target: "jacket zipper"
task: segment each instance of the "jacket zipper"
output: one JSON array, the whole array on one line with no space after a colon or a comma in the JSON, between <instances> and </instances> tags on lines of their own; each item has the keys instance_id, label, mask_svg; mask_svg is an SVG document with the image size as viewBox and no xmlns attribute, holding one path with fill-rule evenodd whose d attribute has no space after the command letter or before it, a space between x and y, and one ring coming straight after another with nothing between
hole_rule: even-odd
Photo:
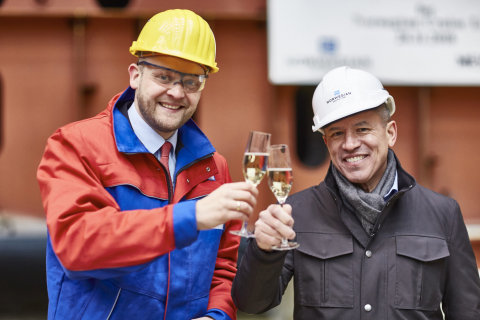
<instances>
[{"instance_id":1,"label":"jacket zipper","mask_svg":"<svg viewBox=\"0 0 480 320\"><path fill-rule=\"evenodd\" d=\"M180 169L175 176L175 180L180 173L197 163L203 160L213 156L213 152L192 162ZM167 293L165 307L164 320L166 319L168 303L169 294L170 274L170 253L168 253L168 280ZM168 188L168 202L170 205L173 200L173 185L173 181L169 181L172 179L166 179ZM170 176L167 170L159 160L153 155L157 162L161 166L164 171L166 176ZM155 198L155 199L166 200L160 198L149 196L145 194L137 187L133 185L129 184L121 184L124 185L128 185L132 186L138 190L144 195L148 197ZM110 320L109 319L117 302L118 298L120 294L121 288L120 289L114 304L110 313L106 320Z\"/></svg>"},{"instance_id":2,"label":"jacket zipper","mask_svg":"<svg viewBox=\"0 0 480 320\"><path fill-rule=\"evenodd\" d=\"M174 191L173 186L173 182L171 179L171 177L167 169L160 163L165 173L166 177L168 177L168 179L166 179L167 184L168 188L168 204L171 204L173 200L173 195Z\"/></svg>"},{"instance_id":3,"label":"jacket zipper","mask_svg":"<svg viewBox=\"0 0 480 320\"><path fill-rule=\"evenodd\" d=\"M151 154L153 157L163 170L165 174L168 190L168 204L172 204L171 203L173 199L173 182L171 179L171 177L167 169L157 158L155 155Z\"/></svg>"},{"instance_id":4,"label":"jacket zipper","mask_svg":"<svg viewBox=\"0 0 480 320\"><path fill-rule=\"evenodd\" d=\"M175 180L177 178L179 174L192 166L197 163L203 160L213 156L213 153L212 153L197 159L193 161L179 170L175 176ZM170 179L165 179L167 180L169 199L168 199L170 204L173 200L173 181L170 181ZM161 164L159 160L154 156L154 157L161 166L167 177L168 173L168 172L166 168ZM169 184L171 183L172 185Z\"/></svg>"},{"instance_id":5,"label":"jacket zipper","mask_svg":"<svg viewBox=\"0 0 480 320\"><path fill-rule=\"evenodd\" d=\"M108 320L109 320L112 314L117 302L122 289L123 288L119 288L119 290L117 294L116 298L113 305L107 318L105 319Z\"/></svg>"},{"instance_id":6,"label":"jacket zipper","mask_svg":"<svg viewBox=\"0 0 480 320\"><path fill-rule=\"evenodd\" d=\"M179 170L175 176L175 180L177 178L180 173L202 160L206 159L213 156L214 153L210 153L203 157L197 159L188 164ZM129 184L118 184L121 185L129 185L134 187L138 190L144 195L148 197L149 197L162 200L168 200L166 199L165 199L149 196L145 194L137 187L133 185ZM168 190L169 196L169 200L168 198L169 204L173 199L173 194L171 194L170 189L170 184L168 180L167 182L167 186L169 186L169 192ZM164 167L160 162L155 156L156 155L150 154L154 157L158 164L160 164L166 175L168 174L168 173ZM126 153L124 154L132 155L139 154L137 153ZM110 187L119 186L117 185L112 185L114 186L110 186ZM173 190L173 185L171 189ZM173 180L172 183L173 184Z\"/></svg>"},{"instance_id":7,"label":"jacket zipper","mask_svg":"<svg viewBox=\"0 0 480 320\"><path fill-rule=\"evenodd\" d=\"M389 206L394 198L397 198L412 189L414 185L410 186L404 190L399 190L396 194L392 196L393 197L386 202L389 204L386 204L382 210L376 223L374 227L374 233L371 237L370 235L369 238L365 247L365 251L368 248L374 237L378 231L378 230L380 226L380 218L384 212L387 206ZM326 188L331 194L334 199L335 203L336 201L337 209L340 210L339 205L337 202L337 197L333 191L327 186L326 187ZM385 216L382 220L382 224L385 218Z\"/></svg>"}]
</instances>

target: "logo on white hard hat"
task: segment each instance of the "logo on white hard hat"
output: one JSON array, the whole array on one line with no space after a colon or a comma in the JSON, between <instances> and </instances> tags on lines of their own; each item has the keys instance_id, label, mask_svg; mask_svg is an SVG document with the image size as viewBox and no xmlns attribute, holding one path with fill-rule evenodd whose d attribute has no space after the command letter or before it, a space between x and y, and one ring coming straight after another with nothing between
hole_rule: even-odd
<instances>
[{"instance_id":1,"label":"logo on white hard hat","mask_svg":"<svg viewBox=\"0 0 480 320\"><path fill-rule=\"evenodd\" d=\"M336 90L335 92L334 90L334 97L326 101L327 104L336 102L347 97L347 96L351 95L351 93L350 91L345 93L340 93L340 90Z\"/></svg>"}]
</instances>

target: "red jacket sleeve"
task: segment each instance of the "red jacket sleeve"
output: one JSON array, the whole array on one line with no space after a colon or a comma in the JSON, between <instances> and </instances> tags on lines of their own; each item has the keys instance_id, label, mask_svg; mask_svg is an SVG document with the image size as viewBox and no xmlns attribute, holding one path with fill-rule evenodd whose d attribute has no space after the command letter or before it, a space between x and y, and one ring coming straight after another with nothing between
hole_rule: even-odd
<instances>
[{"instance_id":1,"label":"red jacket sleeve","mask_svg":"<svg viewBox=\"0 0 480 320\"><path fill-rule=\"evenodd\" d=\"M85 146L81 133L69 127L69 129L59 129L48 141L47 146L39 167L37 176L43 200L49 234L54 251L65 269L77 271L105 268L117 268L144 264L159 256L175 249L173 221L173 205L151 210L143 210L121 211L115 200L104 188L99 179L98 169L91 165L87 159L94 159Z\"/></svg>"},{"instance_id":2,"label":"red jacket sleeve","mask_svg":"<svg viewBox=\"0 0 480 320\"><path fill-rule=\"evenodd\" d=\"M215 268L210 291L210 296L207 310L214 309L219 309L227 313L232 320L236 319L236 309L231 296L231 288L237 269L238 248L240 243L240 237L230 234L229 230L240 230L242 222L238 220L234 220L225 224L225 230L222 236L216 261ZM225 180L228 183L232 182L226 162L224 160Z\"/></svg>"}]
</instances>

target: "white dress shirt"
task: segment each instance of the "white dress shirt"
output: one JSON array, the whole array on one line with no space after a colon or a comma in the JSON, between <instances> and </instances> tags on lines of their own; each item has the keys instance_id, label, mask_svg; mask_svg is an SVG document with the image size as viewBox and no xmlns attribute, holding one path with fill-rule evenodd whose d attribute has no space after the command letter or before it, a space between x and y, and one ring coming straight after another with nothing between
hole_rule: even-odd
<instances>
[{"instance_id":1,"label":"white dress shirt","mask_svg":"<svg viewBox=\"0 0 480 320\"><path fill-rule=\"evenodd\" d=\"M399 192L398 191L398 171L396 171L395 179L393 184L392 187L387 194L383 196L386 203L395 193Z\"/></svg>"},{"instance_id":2,"label":"white dress shirt","mask_svg":"<svg viewBox=\"0 0 480 320\"><path fill-rule=\"evenodd\" d=\"M160 149L167 140L173 145L170 151L169 160L169 168L171 179L173 183L173 189L175 186L175 181L174 177L176 161L175 149L177 144L178 130L176 130L172 136L166 140L145 122L145 121L139 114L136 108L134 102L128 110L128 114L131 125L136 135L149 152L153 154L160 161L161 156Z\"/></svg>"}]
</instances>

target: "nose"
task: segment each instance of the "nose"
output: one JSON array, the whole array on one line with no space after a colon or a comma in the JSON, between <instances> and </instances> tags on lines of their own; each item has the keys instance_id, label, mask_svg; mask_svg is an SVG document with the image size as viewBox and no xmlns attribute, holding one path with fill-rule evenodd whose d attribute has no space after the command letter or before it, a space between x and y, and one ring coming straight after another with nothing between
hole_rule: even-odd
<instances>
[{"instance_id":1,"label":"nose","mask_svg":"<svg viewBox=\"0 0 480 320\"><path fill-rule=\"evenodd\" d=\"M181 82L178 82L174 84L173 87L168 90L167 93L169 95L175 99L180 99L184 97L185 97L185 93L183 85Z\"/></svg>"},{"instance_id":2,"label":"nose","mask_svg":"<svg viewBox=\"0 0 480 320\"><path fill-rule=\"evenodd\" d=\"M358 148L360 147L361 143L360 139L354 134L346 131L345 138L343 145L343 149L347 151L353 151Z\"/></svg>"}]
</instances>

